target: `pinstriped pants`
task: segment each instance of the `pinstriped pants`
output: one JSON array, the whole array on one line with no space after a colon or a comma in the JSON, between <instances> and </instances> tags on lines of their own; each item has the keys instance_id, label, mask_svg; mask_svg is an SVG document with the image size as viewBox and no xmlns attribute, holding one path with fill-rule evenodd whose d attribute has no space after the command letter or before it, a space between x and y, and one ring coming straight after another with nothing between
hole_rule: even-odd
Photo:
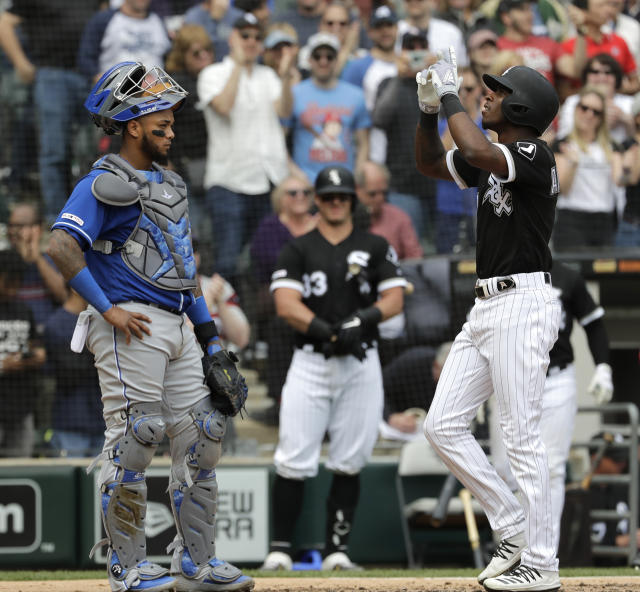
<instances>
[{"instance_id":1,"label":"pinstriped pants","mask_svg":"<svg viewBox=\"0 0 640 592\"><path fill-rule=\"evenodd\" d=\"M477 299L467 321L456 338L444 366L424 427L426 437L451 471L473 494L482 506L494 531L503 539L525 530L528 543L521 560L524 565L546 570L558 570L554 547L549 476L546 452L540 437L543 392L550 351L557 337L560 318L560 305L541 272L527 274L514 274L515 287L483 300ZM498 474L469 429L479 407L495 392L496 408L512 472L522 493L524 508Z\"/></svg>"}]
</instances>

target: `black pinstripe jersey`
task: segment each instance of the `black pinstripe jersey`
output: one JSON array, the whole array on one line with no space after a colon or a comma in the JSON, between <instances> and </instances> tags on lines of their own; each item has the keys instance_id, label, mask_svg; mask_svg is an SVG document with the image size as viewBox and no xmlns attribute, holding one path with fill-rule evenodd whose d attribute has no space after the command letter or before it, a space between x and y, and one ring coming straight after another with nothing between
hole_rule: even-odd
<instances>
[{"instance_id":1,"label":"black pinstripe jersey","mask_svg":"<svg viewBox=\"0 0 640 592\"><path fill-rule=\"evenodd\" d=\"M541 271L550 271L552 258L548 245L554 221L556 201L559 189L554 155L544 141L537 139L495 145L502 149L508 164L508 178L500 179L493 174L470 165L457 149L446 156L449 169L460 188L478 187L476 265L478 277L483 278Z\"/></svg>"},{"instance_id":2,"label":"black pinstripe jersey","mask_svg":"<svg viewBox=\"0 0 640 592\"><path fill-rule=\"evenodd\" d=\"M362 308L367 307L377 301L379 293L389 288L406 286L406 281L397 262L397 256L394 250L383 237L356 228L345 240L336 245L332 244L316 229L285 244L279 255L276 269L272 274L270 288L272 292L283 287L295 289L302 294L303 303L319 317L332 324L342 320ZM366 335L366 339L374 339L377 335Z\"/></svg>"},{"instance_id":3,"label":"black pinstripe jersey","mask_svg":"<svg viewBox=\"0 0 640 592\"><path fill-rule=\"evenodd\" d=\"M550 367L557 366L563 366L573 361L574 357L570 339L574 318L583 327L604 316L604 309L597 305L588 291L584 279L577 271L555 260L551 272L553 289L561 302L562 308L562 313L558 336L557 340L550 353Z\"/></svg>"}]
</instances>

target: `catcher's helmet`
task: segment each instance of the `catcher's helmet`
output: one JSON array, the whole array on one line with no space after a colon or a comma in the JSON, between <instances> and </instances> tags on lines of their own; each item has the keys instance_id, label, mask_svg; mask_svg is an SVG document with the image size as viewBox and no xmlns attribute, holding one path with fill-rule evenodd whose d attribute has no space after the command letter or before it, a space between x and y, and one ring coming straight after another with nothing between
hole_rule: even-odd
<instances>
[{"instance_id":1,"label":"catcher's helmet","mask_svg":"<svg viewBox=\"0 0 640 592\"><path fill-rule=\"evenodd\" d=\"M501 87L509 91L509 95L503 99L502 110L504 117L510 122L516 125L532 127L540 135L546 130L556 116L559 106L558 96L553 86L543 75L529 67L520 65L509 68L500 76L484 74L482 78L487 87L494 91Z\"/></svg>"},{"instance_id":2,"label":"catcher's helmet","mask_svg":"<svg viewBox=\"0 0 640 592\"><path fill-rule=\"evenodd\" d=\"M154 67L147 69L141 62L122 62L109 69L94 86L84 104L85 108L90 112L94 123L108 134L117 134L121 132L126 121L157 111L169 109L177 110L182 104L188 93L170 76L162 68Z\"/></svg>"},{"instance_id":3,"label":"catcher's helmet","mask_svg":"<svg viewBox=\"0 0 640 592\"><path fill-rule=\"evenodd\" d=\"M351 208L353 212L357 201L354 177L352 173L347 168L336 165L326 167L319 172L315 181L315 193L318 195L333 193L341 193L352 195Z\"/></svg>"}]
</instances>

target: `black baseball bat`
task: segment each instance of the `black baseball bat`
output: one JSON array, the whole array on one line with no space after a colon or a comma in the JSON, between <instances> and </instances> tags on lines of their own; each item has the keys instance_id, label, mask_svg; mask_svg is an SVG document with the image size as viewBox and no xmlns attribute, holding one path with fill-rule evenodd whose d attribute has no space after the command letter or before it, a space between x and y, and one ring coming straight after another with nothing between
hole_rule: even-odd
<instances>
[{"instance_id":1,"label":"black baseball bat","mask_svg":"<svg viewBox=\"0 0 640 592\"><path fill-rule=\"evenodd\" d=\"M443 485L435 508L431 515L430 524L434 527L440 527L446 520L448 513L448 509L450 501L455 494L458 482L455 476L450 473L447 477Z\"/></svg>"}]
</instances>

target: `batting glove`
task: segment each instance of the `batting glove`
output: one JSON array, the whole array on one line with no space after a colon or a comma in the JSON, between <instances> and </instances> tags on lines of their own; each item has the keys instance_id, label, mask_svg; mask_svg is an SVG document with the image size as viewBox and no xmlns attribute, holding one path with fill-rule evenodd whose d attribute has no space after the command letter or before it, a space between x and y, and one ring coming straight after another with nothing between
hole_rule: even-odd
<instances>
[{"instance_id":1,"label":"batting glove","mask_svg":"<svg viewBox=\"0 0 640 592\"><path fill-rule=\"evenodd\" d=\"M450 46L448 56L443 56L442 52L438 52L440 59L429 68L431 75L431 81L437 95L440 99L447 94L453 94L457 97L462 80L457 73L457 61L454 48Z\"/></svg>"},{"instance_id":2,"label":"batting glove","mask_svg":"<svg viewBox=\"0 0 640 592\"><path fill-rule=\"evenodd\" d=\"M609 364L601 363L596 366L594 374L588 388L588 393L595 398L597 405L602 405L611 401L613 393L612 370Z\"/></svg>"},{"instance_id":3,"label":"batting glove","mask_svg":"<svg viewBox=\"0 0 640 592\"><path fill-rule=\"evenodd\" d=\"M418 100L418 104L421 111L427 114L434 114L439 112L440 108L440 99L437 94L431 80L431 74L430 69L426 69L417 73L416 76Z\"/></svg>"}]
</instances>

